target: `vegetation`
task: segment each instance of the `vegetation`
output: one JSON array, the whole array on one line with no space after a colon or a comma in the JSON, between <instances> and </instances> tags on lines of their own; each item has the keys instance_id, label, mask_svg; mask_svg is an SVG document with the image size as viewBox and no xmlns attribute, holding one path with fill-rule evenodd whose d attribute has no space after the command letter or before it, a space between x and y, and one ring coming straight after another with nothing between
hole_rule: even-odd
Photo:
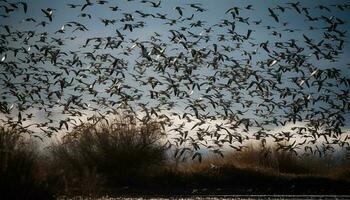
<instances>
[{"instance_id":1,"label":"vegetation","mask_svg":"<svg viewBox=\"0 0 350 200\"><path fill-rule=\"evenodd\" d=\"M226 154L224 158L208 156L201 162L194 161L178 164L172 163L166 155L169 154L162 144L163 134L159 125L155 122L150 122L146 124L137 124L126 118L120 118L110 122L86 123L76 128L68 134L60 141L48 146L49 151L42 152L37 149L31 140L21 137L21 129L0 127L0 173L1 177L0 181L1 191L7 191L7 195L12 195L10 199L48 199L58 195L65 195L140 194L204 194L213 193L217 194L238 193L244 193L254 190L255 193L328 193L350 193L346 187L350 181L350 163L347 159L342 160L337 157L330 157L320 158L312 156L293 154L276 150L275 146L265 147L250 145L242 150Z\"/></svg>"},{"instance_id":2,"label":"vegetation","mask_svg":"<svg viewBox=\"0 0 350 200\"><path fill-rule=\"evenodd\" d=\"M204 160L204 162L192 162L181 166L179 170L188 173L192 173L200 171L205 171L215 166L218 168L231 168L246 169L254 171L257 171L275 176L314 176L338 179L350 180L350 162L349 155L345 154L339 154L338 156L330 155L323 157L318 157L314 155L305 154L301 155L297 155L291 152L281 151L277 151L275 144L267 147L249 144L244 150L226 154L223 160L221 157L210 157Z\"/></svg>"},{"instance_id":3,"label":"vegetation","mask_svg":"<svg viewBox=\"0 0 350 200\"><path fill-rule=\"evenodd\" d=\"M52 197L50 189L44 180L43 172L40 163L43 162L36 148L36 146L31 140L23 138L23 131L17 127L8 127L0 126L0 181L1 199L8 197L11 199L48 199Z\"/></svg>"},{"instance_id":4,"label":"vegetation","mask_svg":"<svg viewBox=\"0 0 350 200\"><path fill-rule=\"evenodd\" d=\"M96 193L102 186L115 187L133 184L137 184L141 181L146 180L148 175L156 168L160 167L164 164L165 158L165 150L161 144L162 133L159 125L155 122L151 122L147 124L137 125L132 121L131 122L126 119L119 119L109 123L85 124L70 133L60 142L51 146L52 168L54 168L55 175L61 179L60 186L64 188L66 192L73 190Z\"/></svg>"}]
</instances>

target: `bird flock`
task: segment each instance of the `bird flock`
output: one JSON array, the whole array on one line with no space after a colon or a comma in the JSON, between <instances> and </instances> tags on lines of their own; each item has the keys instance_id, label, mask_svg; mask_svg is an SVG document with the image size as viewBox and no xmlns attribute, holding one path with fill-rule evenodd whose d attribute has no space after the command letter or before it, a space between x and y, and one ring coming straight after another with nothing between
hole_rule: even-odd
<instances>
[{"instance_id":1,"label":"bird flock","mask_svg":"<svg viewBox=\"0 0 350 200\"><path fill-rule=\"evenodd\" d=\"M205 148L222 156L225 147L240 151L247 141L256 140L264 144L269 140L276 143L279 149L294 152L301 151L322 156L339 147L350 151L348 126L350 103L350 90L349 63L346 64L347 22L333 13L346 13L350 11L350 4L338 4L306 6L299 2L273 4L268 8L260 8L253 5L234 6L220 12L223 18L212 24L204 17L210 10L205 3L188 2L166 8L169 2L145 0L110 1L104 0L82 0L64 6L64 13L73 13L71 20L61 23L62 8L39 8L34 2L14 2L7 0L0 0L0 104L1 122L8 126L19 127L35 137L51 136L62 131L69 131L86 122L108 121L108 117L122 113L141 123L157 120L168 135L166 144L176 149L175 158L188 154L201 160L201 149ZM272 133L272 128L289 126L291 130ZM293 20L284 16L293 16L301 21L299 27L291 24ZM115 17L98 16L98 9ZM157 25L158 29L148 28L152 23ZM126 9L128 4L133 5L134 10ZM257 11L263 12L264 16L256 16ZM17 24L3 23L11 20ZM31 16L35 12L40 12L40 15ZM18 20L17 15L25 17Z\"/></svg>"}]
</instances>

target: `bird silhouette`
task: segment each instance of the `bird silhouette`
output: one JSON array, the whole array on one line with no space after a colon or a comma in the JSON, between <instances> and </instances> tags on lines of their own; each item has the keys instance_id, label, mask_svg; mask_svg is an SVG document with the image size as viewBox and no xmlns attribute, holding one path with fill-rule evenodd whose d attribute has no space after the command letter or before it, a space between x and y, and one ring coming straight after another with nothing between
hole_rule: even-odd
<instances>
[{"instance_id":1,"label":"bird silhouette","mask_svg":"<svg viewBox=\"0 0 350 200\"><path fill-rule=\"evenodd\" d=\"M47 9L41 9L41 11L45 14L45 18L46 17L50 20L48 21L52 21L53 13L53 9L49 8L45 8Z\"/></svg>"}]
</instances>

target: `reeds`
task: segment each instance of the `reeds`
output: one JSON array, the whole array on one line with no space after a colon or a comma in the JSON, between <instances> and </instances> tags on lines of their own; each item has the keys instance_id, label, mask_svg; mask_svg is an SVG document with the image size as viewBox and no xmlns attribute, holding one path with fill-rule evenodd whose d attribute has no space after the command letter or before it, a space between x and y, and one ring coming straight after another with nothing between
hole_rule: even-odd
<instances>
[{"instance_id":1,"label":"reeds","mask_svg":"<svg viewBox=\"0 0 350 200\"><path fill-rule=\"evenodd\" d=\"M342 159L338 156L334 155L329 155L325 157L319 157L314 155L304 154L297 155L293 153L280 150L277 150L277 146L273 144L264 147L262 146L250 144L241 151L228 152L223 159L221 157L213 156L208 156L202 163L192 162L184 164L179 169L180 171L191 172L206 171L214 166L230 168L249 169L253 171L258 171L276 176L318 176L336 179L345 179L350 180L350 161L346 159Z\"/></svg>"}]
</instances>

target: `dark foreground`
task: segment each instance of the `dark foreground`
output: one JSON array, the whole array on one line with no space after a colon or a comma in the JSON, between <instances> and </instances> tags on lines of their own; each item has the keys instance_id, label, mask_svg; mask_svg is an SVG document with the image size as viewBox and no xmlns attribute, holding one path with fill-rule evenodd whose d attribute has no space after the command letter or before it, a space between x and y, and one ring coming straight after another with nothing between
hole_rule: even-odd
<instances>
[{"instance_id":1,"label":"dark foreground","mask_svg":"<svg viewBox=\"0 0 350 200\"><path fill-rule=\"evenodd\" d=\"M230 170L225 171L225 167L221 173L208 173L204 175L199 173L195 173L190 176L175 174L168 174L167 179L162 179L155 177L149 182L140 182L118 187L101 189L96 197L108 195L113 197L148 198L187 198L191 199L193 197L196 199L200 197L205 199L213 197L214 198L225 199L229 198L238 199L267 199L271 198L282 199L293 199L297 198L316 199L323 199L323 197L338 199L350 199L350 182L347 180L336 180L324 177L306 176L294 176L269 174L242 169ZM79 191L70 193L74 196L79 195Z\"/></svg>"},{"instance_id":2,"label":"dark foreground","mask_svg":"<svg viewBox=\"0 0 350 200\"><path fill-rule=\"evenodd\" d=\"M326 177L308 176L305 175L301 176L281 174L282 175L263 173L259 171L253 171L250 169L238 169L232 170L232 168L222 168L220 172L197 173L185 174L171 173L168 171L146 179L129 180L128 184L110 186L101 188L97 191L82 191L81 188L71 188L65 191L61 191L56 193L53 198L48 196L44 197L41 194L29 196L22 196L22 199L97 199L105 200L106 199L186 199L266 199L350 199L350 181L346 180L334 179ZM0 196L3 199L11 199L4 196ZM17 191L10 191L11 194Z\"/></svg>"}]
</instances>

